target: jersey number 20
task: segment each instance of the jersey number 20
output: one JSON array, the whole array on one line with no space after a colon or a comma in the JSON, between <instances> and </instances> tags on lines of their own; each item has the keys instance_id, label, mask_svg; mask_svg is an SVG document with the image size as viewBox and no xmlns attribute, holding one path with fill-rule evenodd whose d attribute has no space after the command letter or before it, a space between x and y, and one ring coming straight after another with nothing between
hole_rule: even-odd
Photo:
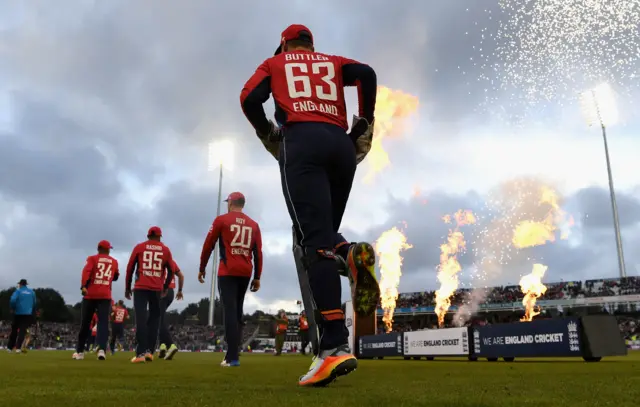
<instances>
[{"instance_id":1,"label":"jersey number 20","mask_svg":"<svg viewBox=\"0 0 640 407\"><path fill-rule=\"evenodd\" d=\"M313 91L309 74L309 64L311 67L311 72L316 75L323 74L321 79L329 88L327 93L322 85L315 85L315 95L319 100L334 101L338 100L337 86L334 81L335 77L335 68L333 62L315 62L310 64L297 62L284 64L289 94L291 99L304 98L309 98L313 96ZM301 86L302 90L298 90Z\"/></svg>"},{"instance_id":2,"label":"jersey number 20","mask_svg":"<svg viewBox=\"0 0 640 407\"><path fill-rule=\"evenodd\" d=\"M231 247L240 247L246 249L250 249L251 245L252 232L252 228L248 226L243 226L236 224L230 225L230 229L234 234L234 236L231 243Z\"/></svg>"}]
</instances>

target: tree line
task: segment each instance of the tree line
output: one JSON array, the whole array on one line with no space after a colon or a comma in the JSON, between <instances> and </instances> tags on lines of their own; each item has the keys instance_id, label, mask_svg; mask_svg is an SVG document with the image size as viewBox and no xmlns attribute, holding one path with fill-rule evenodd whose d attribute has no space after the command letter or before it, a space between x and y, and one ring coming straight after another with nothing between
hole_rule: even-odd
<instances>
[{"instance_id":1,"label":"tree line","mask_svg":"<svg viewBox=\"0 0 640 407\"><path fill-rule=\"evenodd\" d=\"M81 309L81 301L73 305L67 304L63 297L57 290L50 288L36 288L38 319L45 322L72 323L80 323ZM196 303L190 303L181 311L174 310L168 311L166 317L169 324L189 324L208 325L209 298L202 298ZM0 291L0 321L8 321L12 319L10 304L10 297L17 288L13 287ZM219 299L215 300L214 325L223 325L222 307ZM260 321L267 315L260 310L251 315L245 315L245 321ZM134 310L127 307L131 317L127 322L132 324L135 316Z\"/></svg>"}]
</instances>

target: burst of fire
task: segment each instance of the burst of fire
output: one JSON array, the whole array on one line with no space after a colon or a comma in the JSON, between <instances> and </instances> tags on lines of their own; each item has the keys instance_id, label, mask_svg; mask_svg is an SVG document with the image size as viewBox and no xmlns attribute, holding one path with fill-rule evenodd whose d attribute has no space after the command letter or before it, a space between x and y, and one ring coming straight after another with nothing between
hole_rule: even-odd
<instances>
[{"instance_id":1,"label":"burst of fire","mask_svg":"<svg viewBox=\"0 0 640 407\"><path fill-rule=\"evenodd\" d=\"M550 208L543 221L524 220L518 223L514 231L512 241L513 245L518 248L524 248L543 245L549 242L555 241L555 233L558 228L562 226L567 226L561 233L561 239L567 239L569 234L568 227L573 226L573 218L565 213L559 206L557 193L553 189L543 186L541 189L541 196L538 206L548 205Z\"/></svg>"},{"instance_id":2,"label":"burst of fire","mask_svg":"<svg viewBox=\"0 0 640 407\"><path fill-rule=\"evenodd\" d=\"M533 269L531 273L522 277L519 283L522 292L525 294L522 303L525 308L525 316L519 320L521 321L526 322L532 321L535 316L540 314L540 311L536 310L535 306L537 299L545 293L547 289L545 285L541 281L548 267L542 264L534 264Z\"/></svg>"},{"instance_id":3,"label":"burst of fire","mask_svg":"<svg viewBox=\"0 0 640 407\"><path fill-rule=\"evenodd\" d=\"M455 229L450 230L448 235L447 242L440 246L441 251L440 260L437 277L441 287L436 292L436 300L435 312L438 317L438 323L441 328L443 326L445 316L451 304L451 299L459 286L458 274L461 270L461 266L457 259L457 254L466 249L466 244L463 233L459 230L461 226L475 223L476 219L473 213L469 210L459 210L453 216L447 215L442 218L445 223L450 224L454 218L456 225Z\"/></svg>"},{"instance_id":4,"label":"burst of fire","mask_svg":"<svg viewBox=\"0 0 640 407\"><path fill-rule=\"evenodd\" d=\"M371 149L367 157L368 163L368 171L364 178L365 183L371 183L377 174L390 165L390 159L382 144L383 139L388 138L392 138L401 136L405 130L407 124L405 120L414 114L418 108L419 102L417 97L400 91L390 89L383 86L378 86L375 115L374 136L372 143Z\"/></svg>"},{"instance_id":5,"label":"burst of fire","mask_svg":"<svg viewBox=\"0 0 640 407\"><path fill-rule=\"evenodd\" d=\"M411 248L413 246L406 242L406 237L398 228L395 227L383 233L374 244L378 258L378 262L381 276L380 280L381 300L381 304L383 311L383 320L387 332L391 332L393 321L393 317L398 296L398 288L402 274L401 269L403 259L400 254L401 251Z\"/></svg>"}]
</instances>

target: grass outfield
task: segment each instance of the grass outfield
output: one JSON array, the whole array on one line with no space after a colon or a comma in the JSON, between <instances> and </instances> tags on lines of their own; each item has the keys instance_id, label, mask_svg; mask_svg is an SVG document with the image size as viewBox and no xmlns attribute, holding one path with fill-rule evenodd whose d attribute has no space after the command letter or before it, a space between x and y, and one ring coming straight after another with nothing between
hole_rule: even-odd
<instances>
[{"instance_id":1,"label":"grass outfield","mask_svg":"<svg viewBox=\"0 0 640 407\"><path fill-rule=\"evenodd\" d=\"M71 352L57 351L32 351L27 354L8 354L3 350L0 354L0 405L4 407L62 407L143 406L170 407L186 406L299 407L322 406L328 407L421 406L453 407L514 406L581 406L637 406L640 389L640 351L621 358L606 358L598 363L586 363L579 359L550 360L517 360L513 363L480 361L475 363L461 360L407 361L398 359L361 361L359 370L323 389L297 388L296 379L309 367L310 359L299 355L284 355L277 358L271 355L257 354L243 356L241 368L219 368L222 353L179 353L172 362L156 361L142 365L130 365L130 353L119 353L103 362L91 357L81 361L71 360Z\"/></svg>"}]
</instances>

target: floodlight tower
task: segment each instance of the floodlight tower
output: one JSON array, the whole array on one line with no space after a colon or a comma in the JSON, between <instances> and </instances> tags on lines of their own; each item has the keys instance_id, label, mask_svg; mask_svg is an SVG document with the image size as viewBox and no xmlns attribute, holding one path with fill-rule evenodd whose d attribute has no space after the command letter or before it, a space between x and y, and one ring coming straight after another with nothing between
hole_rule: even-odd
<instances>
[{"instance_id":1,"label":"floodlight tower","mask_svg":"<svg viewBox=\"0 0 640 407\"><path fill-rule=\"evenodd\" d=\"M227 140L215 142L209 143L208 158L208 168L211 173L219 168L218 195L216 217L220 215L221 207L221 201L223 174L223 167L227 167L227 169L231 169L233 165L234 144ZM216 287L219 258L219 246L217 244L213 254L210 299L208 321L208 325L214 327L214 315L215 307Z\"/></svg>"},{"instance_id":2,"label":"floodlight tower","mask_svg":"<svg viewBox=\"0 0 640 407\"><path fill-rule=\"evenodd\" d=\"M617 204L615 193L607 140L606 126L614 125L618 119L618 114L613 91L608 83L604 83L581 94L581 102L583 111L587 120L588 125L600 125L602 132L607 169L615 234L620 277L627 277L624 258L623 247L620 229Z\"/></svg>"}]
</instances>

